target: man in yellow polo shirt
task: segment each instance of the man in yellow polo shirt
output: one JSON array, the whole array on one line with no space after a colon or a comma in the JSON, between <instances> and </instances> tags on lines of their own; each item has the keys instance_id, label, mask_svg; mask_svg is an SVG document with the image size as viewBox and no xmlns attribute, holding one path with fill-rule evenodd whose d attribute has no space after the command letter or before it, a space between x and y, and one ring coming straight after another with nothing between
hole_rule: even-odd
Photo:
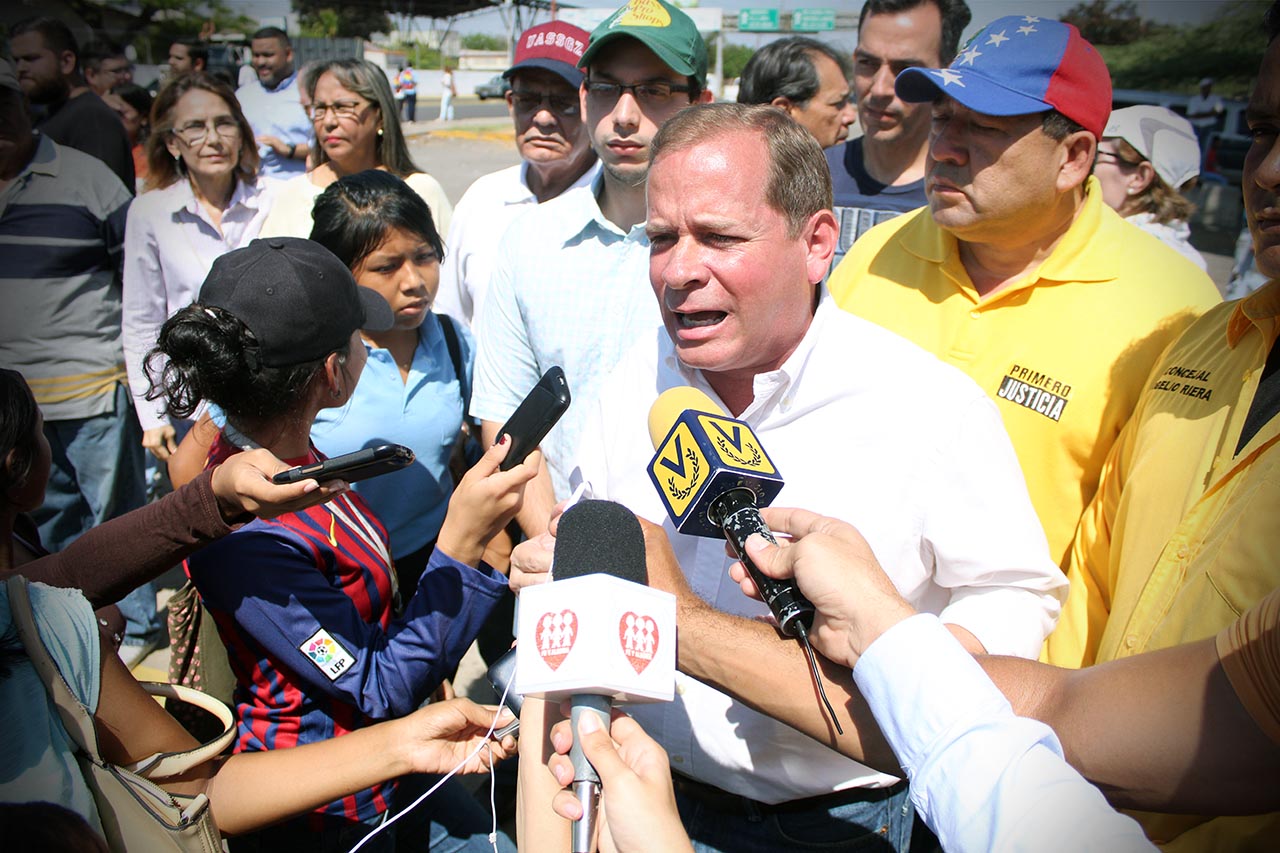
<instances>
[{"instance_id":1,"label":"man in yellow polo shirt","mask_svg":"<svg viewBox=\"0 0 1280 853\"><path fill-rule=\"evenodd\" d=\"M1012 439L1054 558L1064 563L1080 514L1095 490L1103 460L1131 412L1153 362L1178 333L1220 297L1210 279L1193 264L1124 221L1105 205L1090 171L1111 105L1110 76L1098 52L1071 26L1049 19L1018 16L998 19L973 38L947 69L909 68L896 77L896 94L906 102L934 102L925 188L930 206L880 225L858 239L830 278L829 289L841 307L893 330L968 373L994 398Z\"/></svg>"},{"instance_id":2,"label":"man in yellow polo shirt","mask_svg":"<svg viewBox=\"0 0 1280 853\"><path fill-rule=\"evenodd\" d=\"M1048 647L1050 662L1071 667L1099 663L1213 636L1280 585L1280 389L1280 159L1280 6L1277 2L1266 15L1269 43L1247 111L1254 138L1245 159L1242 186L1257 268L1270 281L1245 299L1213 308L1191 326L1160 359L1145 384L1137 408L1106 460L1097 492L1084 514L1069 559L1070 598ZM1137 815L1152 838L1175 851L1274 849L1280 836L1280 812L1256 818ZM1187 779L1184 784L1213 785L1213 779Z\"/></svg>"}]
</instances>

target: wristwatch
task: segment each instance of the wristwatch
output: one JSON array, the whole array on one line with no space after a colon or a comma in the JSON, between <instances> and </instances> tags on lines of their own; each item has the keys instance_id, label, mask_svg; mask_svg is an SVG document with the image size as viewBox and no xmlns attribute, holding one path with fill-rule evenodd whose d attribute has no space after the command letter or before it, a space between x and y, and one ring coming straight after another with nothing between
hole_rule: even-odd
<instances>
[{"instance_id":1,"label":"wristwatch","mask_svg":"<svg viewBox=\"0 0 1280 853\"><path fill-rule=\"evenodd\" d=\"M287 157L290 160L294 159L297 146L296 143L290 145L289 151Z\"/></svg>"}]
</instances>

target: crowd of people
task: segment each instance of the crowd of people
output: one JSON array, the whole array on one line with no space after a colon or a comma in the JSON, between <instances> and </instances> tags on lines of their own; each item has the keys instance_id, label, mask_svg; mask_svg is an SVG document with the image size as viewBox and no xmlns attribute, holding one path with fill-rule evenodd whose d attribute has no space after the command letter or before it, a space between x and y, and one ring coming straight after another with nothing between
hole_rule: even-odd
<instances>
[{"instance_id":1,"label":"crowd of people","mask_svg":"<svg viewBox=\"0 0 1280 853\"><path fill-rule=\"evenodd\" d=\"M180 564L189 610L205 622L195 662L224 666L237 730L229 753L159 784L176 795L205 794L231 851L360 849L565 851L582 808L566 753L576 738L602 778L601 850L1246 850L1280 844L1280 571L1272 555L1280 436L1280 2L1261 21L1268 40L1247 114L1253 137L1242 181L1259 289L1224 303L1189 235L1206 126L1222 108L1207 80L1187 118L1153 105L1114 110L1105 60L1073 26L1030 13L987 22L961 44L972 15L964 0L866 0L852 54L807 35L776 39L753 54L733 103L712 103L706 43L689 16L664 0L630 0L591 32L555 19L519 34L506 78L519 165L479 178L455 204L410 153L401 124L415 121L418 77L351 58L297 65L287 33L268 26L251 38L254 78L236 89L210 72L202 41L175 41L155 95L132 83L126 54L105 41L81 46L63 21L39 16L13 25L0 67L0 233L6 245L0 325L0 578L26 577L39 634L118 765L193 746L200 733L150 699L128 671L165 637L153 581ZM678 634L675 698L571 725L559 703L526 696L518 741L494 734L511 712L451 697L450 677L473 642L500 654L518 592L549 579L559 515L572 494L619 502L642 521L650 584L675 596ZM772 624L755 583L722 542L679 532L650 481L648 412L663 391L691 385L753 429L788 482L764 517L784 544L751 538L747 553L766 576L794 580L813 604L818 670ZM18 633L10 583L0 589L0 692L9 724L0 739L0 817L24 850L101 835L108 825ZM506 471L503 424L550 366L565 370L574 402L538 450ZM414 450L408 468L364 481L274 483L277 472L391 442ZM514 839L450 772L482 772L508 757L519 775ZM451 117L455 76L445 68L440 117Z\"/></svg>"}]
</instances>

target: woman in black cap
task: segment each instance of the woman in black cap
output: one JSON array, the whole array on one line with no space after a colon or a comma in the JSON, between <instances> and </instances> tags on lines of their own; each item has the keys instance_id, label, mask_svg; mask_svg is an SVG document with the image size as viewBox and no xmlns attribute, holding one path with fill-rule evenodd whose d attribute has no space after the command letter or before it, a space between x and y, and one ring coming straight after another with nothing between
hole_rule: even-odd
<instances>
[{"instance_id":1,"label":"woman in black cap","mask_svg":"<svg viewBox=\"0 0 1280 853\"><path fill-rule=\"evenodd\" d=\"M186 569L217 624L237 680L235 701L241 723L236 752L286 748L344 734L382 719L404 716L420 706L458 663L493 606L506 594L506 579L480 561L485 544L518 510L524 485L536 472L536 456L507 472L496 470L510 443L506 438L488 451L454 491L435 549L415 590L397 591L384 528L358 495L348 492L321 506L267 520L255 520L188 559ZM228 421L208 454L211 465L247 447L265 447L288 464L301 465L323 458L310 442L311 425L319 411L348 403L368 357L359 331L386 331L395 321L389 305L377 292L357 286L347 266L319 244L293 237L255 241L216 260L197 300L164 324L156 350L167 360L158 382L172 414L187 417L203 399L220 406ZM241 841L239 849L347 850L391 809L397 783L393 780L332 803L304 819L282 824ZM408 599L402 618L391 619L397 597Z\"/></svg>"}]
</instances>

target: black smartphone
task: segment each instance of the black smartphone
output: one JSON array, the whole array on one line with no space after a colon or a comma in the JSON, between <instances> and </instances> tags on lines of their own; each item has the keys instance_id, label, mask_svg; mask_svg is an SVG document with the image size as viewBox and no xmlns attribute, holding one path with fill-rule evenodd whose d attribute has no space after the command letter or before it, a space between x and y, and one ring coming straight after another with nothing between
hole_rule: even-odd
<instances>
[{"instance_id":1,"label":"black smartphone","mask_svg":"<svg viewBox=\"0 0 1280 853\"><path fill-rule=\"evenodd\" d=\"M306 479L315 479L320 482L337 479L352 483L402 469L415 462L415 453L409 448L395 443L371 448L367 448L314 463L288 469L273 475L272 482L280 485L294 483Z\"/></svg>"},{"instance_id":2,"label":"black smartphone","mask_svg":"<svg viewBox=\"0 0 1280 853\"><path fill-rule=\"evenodd\" d=\"M507 471L519 464L535 449L568 408L571 400L569 388L562 369L558 366L552 366L544 374L500 430L497 437L506 434L510 436L512 445L500 466L500 470Z\"/></svg>"},{"instance_id":3,"label":"black smartphone","mask_svg":"<svg viewBox=\"0 0 1280 853\"><path fill-rule=\"evenodd\" d=\"M523 697L513 691L516 663L516 649L512 648L490 666L486 673L486 678L497 695L500 699L505 695L505 704L516 716L516 720L495 731L494 736L499 740L507 734L515 734L519 728L519 718L523 703Z\"/></svg>"}]
</instances>

